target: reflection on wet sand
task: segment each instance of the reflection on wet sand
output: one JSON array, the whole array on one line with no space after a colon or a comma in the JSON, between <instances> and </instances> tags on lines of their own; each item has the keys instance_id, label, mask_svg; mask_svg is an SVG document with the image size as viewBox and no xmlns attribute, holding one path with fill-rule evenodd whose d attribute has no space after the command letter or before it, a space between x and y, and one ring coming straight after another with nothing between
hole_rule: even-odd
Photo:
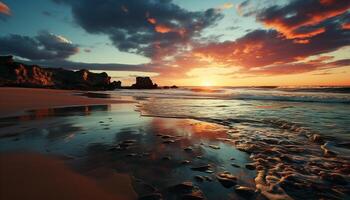
<instances>
[{"instance_id":1,"label":"reflection on wet sand","mask_svg":"<svg viewBox=\"0 0 350 200\"><path fill-rule=\"evenodd\" d=\"M24 116L1 119L0 133L6 132L0 139L0 152L23 151L34 151L50 155L59 155L66 158L66 163L76 171L97 181L103 180L103 188L112 192L116 182L112 178L114 173L128 174L132 179L133 188L139 197L152 198L179 199L183 198L196 199L253 199L257 198L284 199L321 199L343 199L348 197L349 163L348 153L335 152L331 143L321 145L317 143L323 139L314 135L311 142L304 129L296 126L288 126L284 123L280 124L274 121L275 126L267 126L263 123L254 123L254 121L224 121L213 123L189 119L145 117L136 112L133 104L105 106L88 106L30 111Z\"/></svg>"},{"instance_id":2,"label":"reflection on wet sand","mask_svg":"<svg viewBox=\"0 0 350 200\"><path fill-rule=\"evenodd\" d=\"M30 111L22 122L23 117L2 119L2 122L12 122L16 124L4 129L17 129L16 141L11 136L0 140L1 151L19 151L30 150L52 155L61 155L69 159L65 162L82 174L92 177L96 180L107 179L110 173L101 173L101 171L111 171L129 174L133 177L133 187L139 196L160 195L167 199L175 199L185 196L189 198L204 197L211 199L224 199L238 197L232 187L226 188L216 176L221 173L229 173L236 178L232 183L249 187L254 191L254 180L255 172L244 167L249 161L248 154L237 150L223 140L226 136L227 129L222 126L193 120L153 118L140 117L138 113L133 111L134 107L130 105L116 108L110 107L85 107L53 109L47 112L39 111ZM105 183L104 187L109 188L114 187ZM177 187L186 187L184 191Z\"/></svg>"}]
</instances>

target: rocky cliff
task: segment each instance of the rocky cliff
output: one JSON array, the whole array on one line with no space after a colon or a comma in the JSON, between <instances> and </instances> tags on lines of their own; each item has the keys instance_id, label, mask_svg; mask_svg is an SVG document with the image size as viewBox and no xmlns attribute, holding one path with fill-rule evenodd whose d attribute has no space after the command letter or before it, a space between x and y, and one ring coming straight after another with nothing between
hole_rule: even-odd
<instances>
[{"instance_id":1,"label":"rocky cliff","mask_svg":"<svg viewBox=\"0 0 350 200\"><path fill-rule=\"evenodd\" d=\"M154 89L158 88L158 85L157 84L153 84L152 79L151 81L150 77L136 77L136 83L131 86L132 89Z\"/></svg>"},{"instance_id":2,"label":"rocky cliff","mask_svg":"<svg viewBox=\"0 0 350 200\"><path fill-rule=\"evenodd\" d=\"M36 87L50 88L63 89L93 90L113 90L111 89L121 88L121 81L115 81L111 82L109 77L107 73L93 73L86 70L72 71L59 68L44 68L34 65L26 65L21 63L15 62L11 56L0 56L0 86Z\"/></svg>"}]
</instances>

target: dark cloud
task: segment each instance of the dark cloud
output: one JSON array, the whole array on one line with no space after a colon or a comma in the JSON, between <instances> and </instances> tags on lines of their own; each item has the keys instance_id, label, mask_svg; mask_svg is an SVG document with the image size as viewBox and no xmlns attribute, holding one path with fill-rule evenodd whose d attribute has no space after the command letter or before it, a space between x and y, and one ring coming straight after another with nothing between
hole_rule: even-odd
<instances>
[{"instance_id":1,"label":"dark cloud","mask_svg":"<svg viewBox=\"0 0 350 200\"><path fill-rule=\"evenodd\" d=\"M319 34L323 32L323 27L317 26L324 22L324 21L343 14L347 12L350 8L350 1L346 0L295 0L286 5L282 6L272 6L268 8L258 12L257 16L257 20L263 23L268 27L272 28L280 32L286 37L291 39L296 38L309 38Z\"/></svg>"},{"instance_id":2,"label":"dark cloud","mask_svg":"<svg viewBox=\"0 0 350 200\"><path fill-rule=\"evenodd\" d=\"M127 71L148 72L158 72L159 67L149 64L145 64L133 65L129 64L109 63L92 63L76 62L64 60L48 60L30 61L18 59L16 60L23 63L34 65L34 64L37 65L50 68L50 67L57 68L62 68L74 70L86 69L93 70L97 70L118 71Z\"/></svg>"},{"instance_id":3,"label":"dark cloud","mask_svg":"<svg viewBox=\"0 0 350 200\"><path fill-rule=\"evenodd\" d=\"M271 75L296 74L303 73L319 70L328 69L349 66L350 64L350 59L343 59L331 62L326 62L326 61L321 59L321 60L316 59L311 61L306 62L302 62L288 63L280 65L273 65L265 68L257 69L259 70L250 71L250 73L258 74Z\"/></svg>"},{"instance_id":4,"label":"dark cloud","mask_svg":"<svg viewBox=\"0 0 350 200\"><path fill-rule=\"evenodd\" d=\"M241 38L240 38L235 41L229 41L222 43L216 43L194 50L205 56L210 57L214 59L218 62L223 62L224 64L239 65L248 68L260 67L278 63L285 63L292 62L312 56L334 51L342 47L350 45L350 31L339 29L338 27L330 26L326 28L324 32L310 39L304 43L297 43L293 40L288 39L281 37L277 31L271 30L256 30L247 34Z\"/></svg>"},{"instance_id":5,"label":"dark cloud","mask_svg":"<svg viewBox=\"0 0 350 200\"><path fill-rule=\"evenodd\" d=\"M33 37L24 36L13 34L6 36L0 37L0 54L12 54L24 58L32 60L58 60L65 59L72 55L76 54L79 50L79 48L68 40L62 36L52 34L46 31L40 31L37 36Z\"/></svg>"},{"instance_id":6,"label":"dark cloud","mask_svg":"<svg viewBox=\"0 0 350 200\"><path fill-rule=\"evenodd\" d=\"M222 14L215 9L209 9L204 11L192 12L184 9L175 4L170 0L117 0L113 1L77 0L53 0L58 3L63 3L70 6L76 23L88 32L96 34L106 34L117 48L122 51L140 54L155 59L164 57L180 51L183 47L187 45L193 37L199 36L201 31L205 28L215 24L217 20L223 17Z\"/></svg>"}]
</instances>

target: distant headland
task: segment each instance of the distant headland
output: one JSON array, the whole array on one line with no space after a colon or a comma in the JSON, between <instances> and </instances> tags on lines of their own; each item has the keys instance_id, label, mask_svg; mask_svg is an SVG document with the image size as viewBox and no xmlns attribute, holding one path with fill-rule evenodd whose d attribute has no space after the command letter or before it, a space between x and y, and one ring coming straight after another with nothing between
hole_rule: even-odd
<instances>
[{"instance_id":1,"label":"distant headland","mask_svg":"<svg viewBox=\"0 0 350 200\"><path fill-rule=\"evenodd\" d=\"M0 56L0 87L22 87L45 88L59 89L82 90L104 90L127 89L158 89L162 88L167 89L177 88L177 86L168 86L160 87L152 81L150 77L136 77L136 83L129 87L122 87L121 81L111 81L111 79L106 72L98 73L94 73L84 69L75 71L59 68L46 68L35 65L28 65L14 61L13 56L10 55L6 56Z\"/></svg>"}]
</instances>

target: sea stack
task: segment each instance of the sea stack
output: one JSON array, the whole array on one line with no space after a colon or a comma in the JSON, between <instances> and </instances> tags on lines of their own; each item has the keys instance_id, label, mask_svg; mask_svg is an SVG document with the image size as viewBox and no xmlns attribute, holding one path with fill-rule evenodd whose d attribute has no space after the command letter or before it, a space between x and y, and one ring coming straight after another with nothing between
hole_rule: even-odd
<instances>
[{"instance_id":1,"label":"sea stack","mask_svg":"<svg viewBox=\"0 0 350 200\"><path fill-rule=\"evenodd\" d=\"M157 84L153 84L153 82L150 77L136 77L136 83L131 86L132 89L157 89L158 87L158 85Z\"/></svg>"}]
</instances>

